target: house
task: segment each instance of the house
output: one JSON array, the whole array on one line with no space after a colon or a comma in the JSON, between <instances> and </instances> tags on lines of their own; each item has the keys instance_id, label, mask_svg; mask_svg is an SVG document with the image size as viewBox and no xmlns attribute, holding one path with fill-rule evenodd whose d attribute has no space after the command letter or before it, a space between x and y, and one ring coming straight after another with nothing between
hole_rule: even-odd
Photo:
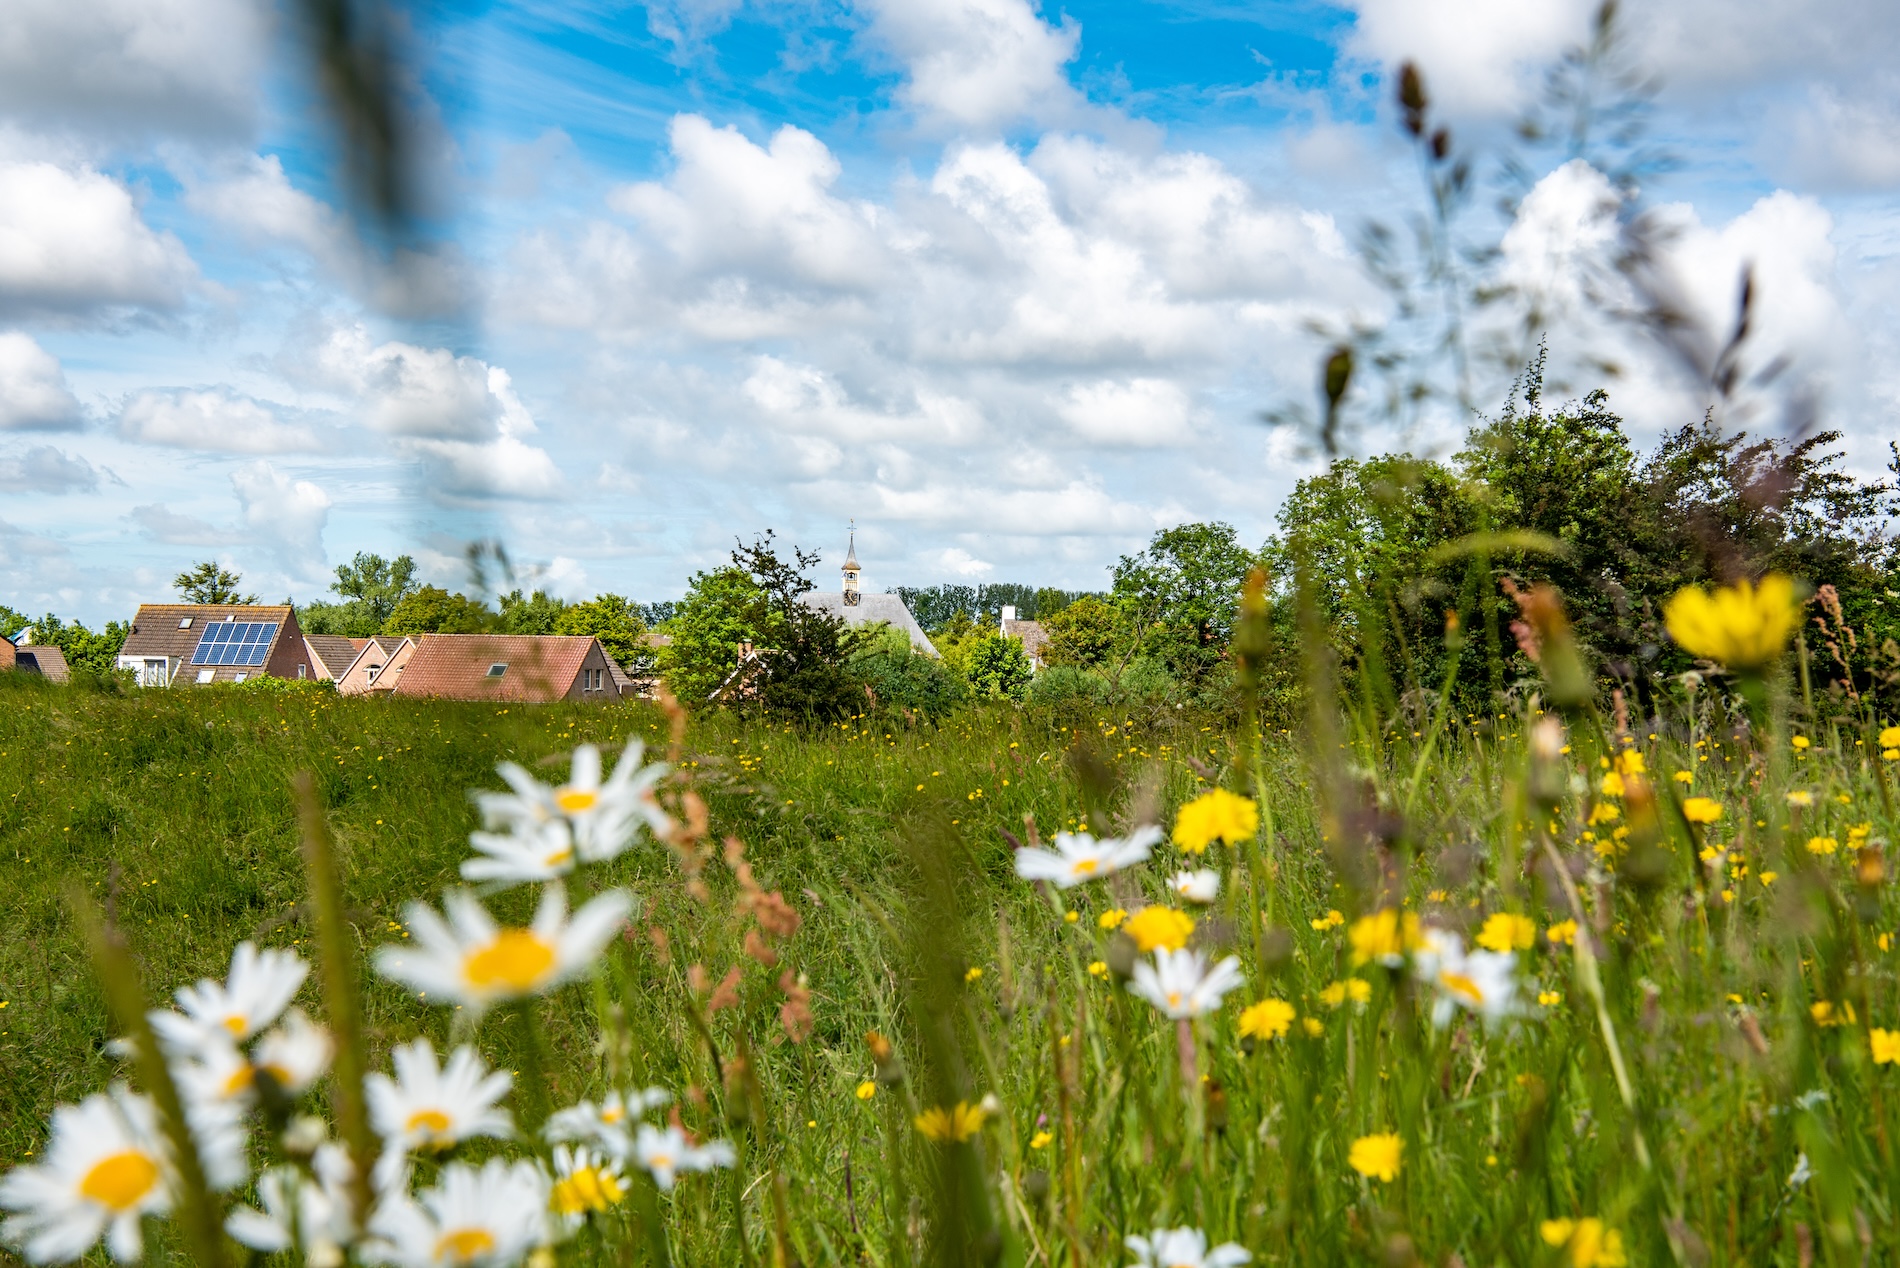
<instances>
[{"instance_id":1,"label":"house","mask_svg":"<svg viewBox=\"0 0 1900 1268\"><path fill-rule=\"evenodd\" d=\"M306 633L303 637L312 665L312 676L319 680L335 681L344 674L370 640L366 638L355 638L339 635Z\"/></svg>"},{"instance_id":2,"label":"house","mask_svg":"<svg viewBox=\"0 0 1900 1268\"><path fill-rule=\"evenodd\" d=\"M392 690L395 696L531 703L570 701L609 702L620 699L608 657L597 639L589 636L470 634L424 634L416 642Z\"/></svg>"},{"instance_id":3,"label":"house","mask_svg":"<svg viewBox=\"0 0 1900 1268\"><path fill-rule=\"evenodd\" d=\"M20 671L38 673L51 681L64 683L70 681L70 671L62 649L56 646L26 644L14 648L14 667Z\"/></svg>"},{"instance_id":4,"label":"house","mask_svg":"<svg viewBox=\"0 0 1900 1268\"><path fill-rule=\"evenodd\" d=\"M296 679L316 678L311 655L292 608L286 605L214 605L149 604L139 606L116 662L118 668L133 671L140 686L198 685L240 682L259 675Z\"/></svg>"},{"instance_id":5,"label":"house","mask_svg":"<svg viewBox=\"0 0 1900 1268\"><path fill-rule=\"evenodd\" d=\"M0 636L0 670L15 668L17 663L17 649L11 638L6 636Z\"/></svg>"},{"instance_id":6,"label":"house","mask_svg":"<svg viewBox=\"0 0 1900 1268\"><path fill-rule=\"evenodd\" d=\"M362 644L355 657L336 681L339 694L354 695L393 691L417 646L416 639L398 636L376 636L356 641Z\"/></svg>"},{"instance_id":7,"label":"house","mask_svg":"<svg viewBox=\"0 0 1900 1268\"><path fill-rule=\"evenodd\" d=\"M1017 619L1015 607L1006 605L1001 608L999 631L1002 637L1018 639L1022 644L1034 670L1039 671L1045 667L1043 652L1049 636L1039 621Z\"/></svg>"},{"instance_id":8,"label":"house","mask_svg":"<svg viewBox=\"0 0 1900 1268\"><path fill-rule=\"evenodd\" d=\"M806 605L840 618L849 626L855 627L878 623L884 623L908 636L914 650L933 658L939 657L939 653L898 594L865 594L860 591L860 566L855 554L855 534L853 530L843 568L843 586L840 592L808 592L800 598Z\"/></svg>"}]
</instances>

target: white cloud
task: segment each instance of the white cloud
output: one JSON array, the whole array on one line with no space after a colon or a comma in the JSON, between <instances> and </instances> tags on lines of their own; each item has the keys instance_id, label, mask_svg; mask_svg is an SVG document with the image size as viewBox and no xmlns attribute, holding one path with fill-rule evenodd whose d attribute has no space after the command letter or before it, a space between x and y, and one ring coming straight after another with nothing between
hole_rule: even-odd
<instances>
[{"instance_id":1,"label":"white cloud","mask_svg":"<svg viewBox=\"0 0 1900 1268\"><path fill-rule=\"evenodd\" d=\"M1541 73L1567 49L1586 41L1599 0L1403 0L1356 0L1357 23L1348 47L1392 67L1409 60L1418 63L1434 104L1455 115L1509 113L1527 103Z\"/></svg>"},{"instance_id":2,"label":"white cloud","mask_svg":"<svg viewBox=\"0 0 1900 1268\"><path fill-rule=\"evenodd\" d=\"M1060 410L1063 418L1079 435L1098 444L1124 446L1153 447L1177 444L1187 438L1192 428L1190 397L1177 383L1153 378L1136 378L1124 382L1109 380L1074 385Z\"/></svg>"},{"instance_id":3,"label":"white cloud","mask_svg":"<svg viewBox=\"0 0 1900 1268\"><path fill-rule=\"evenodd\" d=\"M899 96L928 120L962 131L987 132L1021 121L1057 123L1073 120L1084 103L1067 80L1065 66L1076 57L1082 30L1066 16L1058 27L1045 23L1027 0L865 0L873 16L871 34L907 66L908 79Z\"/></svg>"},{"instance_id":4,"label":"white cloud","mask_svg":"<svg viewBox=\"0 0 1900 1268\"><path fill-rule=\"evenodd\" d=\"M322 538L332 501L322 488L309 480L294 480L276 470L262 458L234 470L230 480L240 505L240 521L246 540L261 543L278 556L291 571L321 573L324 557Z\"/></svg>"},{"instance_id":5,"label":"white cloud","mask_svg":"<svg viewBox=\"0 0 1900 1268\"><path fill-rule=\"evenodd\" d=\"M131 441L200 451L241 454L262 454L316 450L321 446L309 427L281 422L268 404L237 394L226 387L204 389L148 389L130 396L119 413L118 434Z\"/></svg>"},{"instance_id":6,"label":"white cloud","mask_svg":"<svg viewBox=\"0 0 1900 1268\"><path fill-rule=\"evenodd\" d=\"M74 430L83 425L80 405L68 385L59 361L25 333L0 331L0 430Z\"/></svg>"},{"instance_id":7,"label":"white cloud","mask_svg":"<svg viewBox=\"0 0 1900 1268\"><path fill-rule=\"evenodd\" d=\"M50 446L38 446L17 455L0 455L0 491L55 494L97 489L99 481L98 471L83 458L71 455Z\"/></svg>"},{"instance_id":8,"label":"white cloud","mask_svg":"<svg viewBox=\"0 0 1900 1268\"><path fill-rule=\"evenodd\" d=\"M1900 86L1890 82L1885 93L1859 93L1849 96L1831 87L1815 85L1796 119L1791 143L1785 144L1779 159L1809 185L1839 189L1888 189L1900 184Z\"/></svg>"},{"instance_id":9,"label":"white cloud","mask_svg":"<svg viewBox=\"0 0 1900 1268\"><path fill-rule=\"evenodd\" d=\"M197 272L181 243L169 233L155 233L144 221L125 186L90 168L68 170L47 162L0 163L0 316L87 317L130 308L173 309L180 305Z\"/></svg>"},{"instance_id":10,"label":"white cloud","mask_svg":"<svg viewBox=\"0 0 1900 1268\"><path fill-rule=\"evenodd\" d=\"M152 540L169 545L213 546L230 544L239 537L234 531L220 528L206 521L177 512L161 504L146 504L133 507L127 516Z\"/></svg>"},{"instance_id":11,"label":"white cloud","mask_svg":"<svg viewBox=\"0 0 1900 1268\"><path fill-rule=\"evenodd\" d=\"M937 552L935 563L943 572L962 577L979 577L994 572L994 565L987 561L978 559L962 548L950 547Z\"/></svg>"},{"instance_id":12,"label":"white cloud","mask_svg":"<svg viewBox=\"0 0 1900 1268\"><path fill-rule=\"evenodd\" d=\"M558 468L545 450L531 446L508 434L486 442L427 439L409 440L401 449L423 460L427 468L427 490L431 495L453 501L517 498L534 500L553 498L562 492L565 484Z\"/></svg>"},{"instance_id":13,"label":"white cloud","mask_svg":"<svg viewBox=\"0 0 1900 1268\"><path fill-rule=\"evenodd\" d=\"M8 0L0 31L0 112L42 127L99 130L126 136L186 133L232 135L250 126L263 56L263 8L245 0Z\"/></svg>"}]
</instances>

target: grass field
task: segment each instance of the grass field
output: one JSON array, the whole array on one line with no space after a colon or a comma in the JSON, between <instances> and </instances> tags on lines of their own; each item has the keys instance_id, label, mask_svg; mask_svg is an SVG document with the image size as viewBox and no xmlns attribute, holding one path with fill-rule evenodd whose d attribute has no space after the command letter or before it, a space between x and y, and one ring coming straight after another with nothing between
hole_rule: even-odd
<instances>
[{"instance_id":1,"label":"grass field","mask_svg":"<svg viewBox=\"0 0 1900 1268\"><path fill-rule=\"evenodd\" d=\"M511 1103L519 1121L620 1085L670 1088L688 1130L736 1142L738 1166L682 1179L661 1203L667 1255L680 1263L1128 1263L1123 1237L1186 1224L1283 1264L1900 1263L1900 1063L1875 1061L1900 1020L1892 934L1900 924L1885 852L1896 827L1876 726L1731 734L1704 711L1615 738L1580 722L1533 753L1540 717L1449 718L1414 733L1273 736L1255 773L1236 771L1237 737L1189 714L1060 719L1005 709L963 713L939 730L849 724L809 733L716 717L693 722L678 753L710 827L698 854L647 843L581 877L576 891L628 886L641 906L594 980L560 988L525 1021L501 1011L475 1024L362 970L371 1068L408 1036L473 1040L491 1063L521 1072ZM466 797L507 757L558 783L575 744L669 746L668 718L652 706L511 709L224 690L113 695L62 689L6 675L0 696L0 1166L36 1160L51 1110L122 1077L106 1009L69 911L69 886L82 885L126 933L149 999L224 968L241 938L315 955L290 779L308 769L334 836L358 960L406 935L404 907L454 886L477 815ZM1194 859L1163 843L1152 861L1086 886L1046 892L1015 876L1010 838L1161 822L1216 783L1262 801L1261 831ZM1245 982L1205 1017L1178 1025L1121 987L1122 956L1104 914L1182 904L1165 882L1182 863L1220 872L1220 898L1194 913L1193 945L1237 957ZM1510 1012L1490 1017L1429 976L1408 918L1508 952ZM562 1262L638 1262L661 1252L640 1226L644 1187L561 1247ZM725 837L801 920L762 957L743 949L755 925ZM994 1097L967 1141L932 1142L917 1115ZM527 886L488 898L498 919L525 923L536 896ZM523 1155L531 1145L471 1142L464 1156ZM148 1254L176 1254L168 1227L148 1220ZM314 974L298 1002L322 1015Z\"/></svg>"}]
</instances>

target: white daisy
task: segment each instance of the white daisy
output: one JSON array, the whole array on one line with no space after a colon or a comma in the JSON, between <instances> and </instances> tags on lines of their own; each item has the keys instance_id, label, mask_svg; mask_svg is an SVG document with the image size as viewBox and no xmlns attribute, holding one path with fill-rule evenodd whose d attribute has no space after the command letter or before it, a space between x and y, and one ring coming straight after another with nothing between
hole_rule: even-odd
<instances>
[{"instance_id":1,"label":"white daisy","mask_svg":"<svg viewBox=\"0 0 1900 1268\"><path fill-rule=\"evenodd\" d=\"M225 984L205 978L194 986L180 987L175 996L184 1013L153 1011L149 1020L167 1046L176 1051L190 1051L211 1039L226 1042L244 1043L276 1019L293 998L307 976L309 965L293 952L282 949L259 950L248 940L237 945Z\"/></svg>"},{"instance_id":2,"label":"white daisy","mask_svg":"<svg viewBox=\"0 0 1900 1268\"><path fill-rule=\"evenodd\" d=\"M542 993L585 973L625 921L634 904L629 892L613 889L592 899L568 920L564 890L557 884L548 885L530 928L499 927L472 894L458 890L445 895L446 920L424 904L411 904L405 912L415 945L386 946L377 952L375 964L381 975L413 987L437 1003L460 1003L478 1011L498 1002Z\"/></svg>"},{"instance_id":3,"label":"white daisy","mask_svg":"<svg viewBox=\"0 0 1900 1268\"><path fill-rule=\"evenodd\" d=\"M1211 904L1217 899L1220 888L1220 875L1213 868L1179 871L1169 879L1169 887L1178 895L1188 901L1199 904Z\"/></svg>"},{"instance_id":4,"label":"white daisy","mask_svg":"<svg viewBox=\"0 0 1900 1268\"><path fill-rule=\"evenodd\" d=\"M328 1031L311 1021L300 1008L292 1008L285 1015L281 1025L263 1035L253 1049L252 1064L255 1069L268 1072L282 1090L292 1095L299 1095L308 1090L325 1073L334 1054L334 1042Z\"/></svg>"},{"instance_id":5,"label":"white daisy","mask_svg":"<svg viewBox=\"0 0 1900 1268\"><path fill-rule=\"evenodd\" d=\"M272 1168L260 1177L257 1188L262 1211L246 1206L235 1207L226 1220L226 1231L241 1244L266 1253L280 1252L302 1243L308 1265L342 1265L345 1248L356 1236L348 1187L354 1170L345 1151L335 1144L324 1144L312 1158L313 1178L288 1165Z\"/></svg>"},{"instance_id":6,"label":"white daisy","mask_svg":"<svg viewBox=\"0 0 1900 1268\"><path fill-rule=\"evenodd\" d=\"M672 821L659 806L653 790L669 769L663 764L642 765L644 742L630 739L611 777L603 785L599 750L591 744L578 746L573 755L569 781L553 789L541 784L519 765L504 762L497 769L514 790L512 794L481 792L474 794L489 828L504 827L519 834L560 819L570 828L576 857L582 862L599 862L624 852L642 823L656 836L664 837L673 831Z\"/></svg>"},{"instance_id":7,"label":"white daisy","mask_svg":"<svg viewBox=\"0 0 1900 1268\"><path fill-rule=\"evenodd\" d=\"M514 833L473 832L469 841L481 856L465 860L461 865L461 875L470 882L495 881L509 883L538 882L556 879L574 871L575 855L571 832L565 820L555 819L544 823L524 825Z\"/></svg>"},{"instance_id":8,"label":"white daisy","mask_svg":"<svg viewBox=\"0 0 1900 1268\"><path fill-rule=\"evenodd\" d=\"M1217 1010L1224 995L1243 983L1238 957L1230 956L1209 967L1206 957L1198 950L1189 947L1175 952L1160 946L1155 950L1153 964L1145 960L1136 962L1128 989L1149 1002L1171 1019L1193 1018Z\"/></svg>"},{"instance_id":9,"label":"white daisy","mask_svg":"<svg viewBox=\"0 0 1900 1268\"><path fill-rule=\"evenodd\" d=\"M93 1094L76 1106L59 1106L52 1116L51 1135L44 1162L16 1168L0 1180L0 1207L15 1213L0 1226L0 1237L21 1250L31 1263L62 1263L80 1259L104 1235L111 1254L120 1261L136 1260L142 1252L141 1217L170 1212L174 1179L152 1102L116 1084L108 1094Z\"/></svg>"},{"instance_id":10,"label":"white daisy","mask_svg":"<svg viewBox=\"0 0 1900 1268\"><path fill-rule=\"evenodd\" d=\"M1413 955L1413 969L1418 979L1432 986L1435 993L1432 1015L1434 1026L1446 1027L1460 1007L1480 1015L1488 1024L1519 1015L1524 1009L1518 994L1515 953L1483 950L1465 951L1461 940L1455 933L1435 928L1423 929L1420 948Z\"/></svg>"},{"instance_id":11,"label":"white daisy","mask_svg":"<svg viewBox=\"0 0 1900 1268\"><path fill-rule=\"evenodd\" d=\"M1015 861L1017 874L1025 880L1047 880L1061 890L1103 877L1149 858L1153 846L1163 838L1161 828L1151 825L1136 830L1126 838L1106 838L1098 841L1089 833L1057 833L1053 851L1031 848L1017 850Z\"/></svg>"},{"instance_id":12,"label":"white daisy","mask_svg":"<svg viewBox=\"0 0 1900 1268\"><path fill-rule=\"evenodd\" d=\"M685 1171L703 1172L718 1167L735 1165L736 1153L731 1143L724 1140L715 1140L699 1146L691 1145L681 1128L670 1126L662 1130L641 1122L635 1139L634 1152L639 1165L648 1171L660 1190L672 1190L677 1172Z\"/></svg>"},{"instance_id":13,"label":"white daisy","mask_svg":"<svg viewBox=\"0 0 1900 1268\"><path fill-rule=\"evenodd\" d=\"M1126 1248L1137 1256L1138 1268L1234 1268L1251 1262L1251 1254L1236 1243L1227 1243L1209 1250L1206 1236L1201 1230L1189 1227L1155 1230L1150 1237L1130 1236L1125 1239Z\"/></svg>"},{"instance_id":14,"label":"white daisy","mask_svg":"<svg viewBox=\"0 0 1900 1268\"><path fill-rule=\"evenodd\" d=\"M369 1223L374 1240L365 1244L361 1253L368 1262L396 1264L404 1268L500 1268L520 1262L531 1251L548 1242L549 1181L545 1173L534 1163L518 1161L512 1164L497 1158L488 1160L480 1170L456 1162L442 1168L438 1185L412 1198L398 1194L380 1205Z\"/></svg>"},{"instance_id":15,"label":"white daisy","mask_svg":"<svg viewBox=\"0 0 1900 1268\"><path fill-rule=\"evenodd\" d=\"M583 1146L572 1148L558 1144L553 1150L554 1178L550 1194L551 1209L560 1234L565 1238L577 1232L589 1216L605 1211L624 1200L628 1185L617 1161L604 1158Z\"/></svg>"},{"instance_id":16,"label":"white daisy","mask_svg":"<svg viewBox=\"0 0 1900 1268\"><path fill-rule=\"evenodd\" d=\"M639 1118L651 1110L669 1104L673 1095L664 1089L655 1087L628 1093L610 1091L599 1106L590 1101L583 1101L552 1114L544 1128L544 1135L551 1141L585 1141L593 1143L617 1159L625 1160L633 1154L633 1129Z\"/></svg>"},{"instance_id":17,"label":"white daisy","mask_svg":"<svg viewBox=\"0 0 1900 1268\"><path fill-rule=\"evenodd\" d=\"M453 1051L445 1068L439 1066L430 1040L419 1038L392 1051L396 1078L376 1071L365 1077L364 1087L372 1124L389 1147L381 1164L399 1165L402 1155L414 1150L446 1150L473 1136L508 1137L514 1132L510 1114L497 1106L512 1085L512 1074L488 1070L474 1048L464 1045Z\"/></svg>"}]
</instances>

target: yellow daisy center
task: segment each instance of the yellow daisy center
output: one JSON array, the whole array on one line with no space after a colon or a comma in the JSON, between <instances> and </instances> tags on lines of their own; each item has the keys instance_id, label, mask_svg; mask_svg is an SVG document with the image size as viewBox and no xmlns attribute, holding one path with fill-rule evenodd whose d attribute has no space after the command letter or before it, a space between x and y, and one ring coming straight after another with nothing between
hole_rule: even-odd
<instances>
[{"instance_id":1,"label":"yellow daisy center","mask_svg":"<svg viewBox=\"0 0 1900 1268\"><path fill-rule=\"evenodd\" d=\"M231 1014L222 1019L223 1026L236 1038L243 1038L247 1033L249 1028L247 1019L241 1014Z\"/></svg>"},{"instance_id":2,"label":"yellow daisy center","mask_svg":"<svg viewBox=\"0 0 1900 1268\"><path fill-rule=\"evenodd\" d=\"M1467 976L1446 971L1440 974L1440 982L1448 992L1474 1004L1482 1004L1485 998L1482 990L1473 979Z\"/></svg>"},{"instance_id":3,"label":"yellow daisy center","mask_svg":"<svg viewBox=\"0 0 1900 1268\"><path fill-rule=\"evenodd\" d=\"M418 1134L426 1137L435 1138L446 1136L450 1131L452 1124L450 1118L440 1110L431 1108L416 1111L409 1116L404 1125L405 1132Z\"/></svg>"},{"instance_id":4,"label":"yellow daisy center","mask_svg":"<svg viewBox=\"0 0 1900 1268\"><path fill-rule=\"evenodd\" d=\"M222 1095L228 1098L237 1096L253 1084L255 1072L250 1065L240 1065L226 1080L222 1088Z\"/></svg>"},{"instance_id":5,"label":"yellow daisy center","mask_svg":"<svg viewBox=\"0 0 1900 1268\"><path fill-rule=\"evenodd\" d=\"M608 1106L601 1111L601 1118L604 1123L613 1124L620 1122L625 1116L625 1109L620 1106Z\"/></svg>"},{"instance_id":6,"label":"yellow daisy center","mask_svg":"<svg viewBox=\"0 0 1900 1268\"><path fill-rule=\"evenodd\" d=\"M669 1154L655 1154L648 1161L649 1169L656 1171L670 1169L673 1165L673 1160Z\"/></svg>"},{"instance_id":7,"label":"yellow daisy center","mask_svg":"<svg viewBox=\"0 0 1900 1268\"><path fill-rule=\"evenodd\" d=\"M556 963L555 949L529 929L503 929L491 943L466 957L463 973L469 984L479 989L521 994L535 990L546 978Z\"/></svg>"},{"instance_id":8,"label":"yellow daisy center","mask_svg":"<svg viewBox=\"0 0 1900 1268\"><path fill-rule=\"evenodd\" d=\"M1072 865L1072 874L1079 876L1091 875L1099 869L1099 860L1092 858L1083 858L1075 861Z\"/></svg>"},{"instance_id":9,"label":"yellow daisy center","mask_svg":"<svg viewBox=\"0 0 1900 1268\"><path fill-rule=\"evenodd\" d=\"M573 787L563 787L555 796L556 803L563 812L570 815L584 812L592 809L599 803L599 795L596 790Z\"/></svg>"},{"instance_id":10,"label":"yellow daisy center","mask_svg":"<svg viewBox=\"0 0 1900 1268\"><path fill-rule=\"evenodd\" d=\"M1170 991L1167 996L1168 1002L1171 1008L1179 1007L1183 998L1182 993L1178 991Z\"/></svg>"},{"instance_id":11,"label":"yellow daisy center","mask_svg":"<svg viewBox=\"0 0 1900 1268\"><path fill-rule=\"evenodd\" d=\"M545 863L550 866L558 866L572 861L573 855L571 848L564 847L546 857Z\"/></svg>"},{"instance_id":12,"label":"yellow daisy center","mask_svg":"<svg viewBox=\"0 0 1900 1268\"><path fill-rule=\"evenodd\" d=\"M137 1205L158 1183L160 1172L156 1161L141 1150L126 1150L106 1157L93 1165L82 1178L79 1187L80 1195L117 1213L128 1211Z\"/></svg>"},{"instance_id":13,"label":"yellow daisy center","mask_svg":"<svg viewBox=\"0 0 1900 1268\"><path fill-rule=\"evenodd\" d=\"M481 1256L492 1252L496 1247L496 1240L488 1230L480 1228L465 1228L450 1231L442 1235L436 1246L434 1255L435 1261L466 1265Z\"/></svg>"}]
</instances>

